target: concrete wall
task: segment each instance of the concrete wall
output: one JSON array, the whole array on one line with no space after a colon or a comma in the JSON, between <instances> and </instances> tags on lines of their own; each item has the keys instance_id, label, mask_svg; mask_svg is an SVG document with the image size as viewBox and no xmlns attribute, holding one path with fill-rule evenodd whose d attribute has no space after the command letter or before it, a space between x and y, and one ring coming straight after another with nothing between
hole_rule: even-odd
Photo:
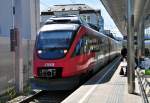
<instances>
[{"instance_id":1,"label":"concrete wall","mask_svg":"<svg viewBox=\"0 0 150 103\"><path fill-rule=\"evenodd\" d=\"M15 22L15 26L19 29L19 33L21 34L22 38L22 45L23 63L24 82L26 85L29 75L30 75L32 70L31 66L33 42L31 40L35 41L35 37L39 28L40 16L39 0L15 0L15 3L14 3L16 6L15 11L16 13L14 21ZM13 13L12 4L13 6L12 0L0 0L0 94L7 89L9 88L7 87L14 85L15 81L15 75L17 75L15 71L15 66L16 66L14 53L12 52L10 52L10 30L13 26Z\"/></svg>"},{"instance_id":2,"label":"concrete wall","mask_svg":"<svg viewBox=\"0 0 150 103\"><path fill-rule=\"evenodd\" d=\"M20 0L20 1L16 3L21 5L20 6L20 7L15 9L21 13L17 16L21 16L21 20L17 18L16 21L17 22L21 22L21 25L19 25L20 29L20 31L23 37L27 39L35 39L35 37L36 33L40 26L40 9L39 0ZM13 6L12 0L1 0L0 3L0 36L9 36L10 31L9 31L13 26L13 13L12 4Z\"/></svg>"},{"instance_id":3,"label":"concrete wall","mask_svg":"<svg viewBox=\"0 0 150 103\"><path fill-rule=\"evenodd\" d=\"M12 16L12 0L0 0L0 36L3 36L1 35L5 36L9 36L9 32L10 28L12 28L13 19Z\"/></svg>"},{"instance_id":4,"label":"concrete wall","mask_svg":"<svg viewBox=\"0 0 150 103\"><path fill-rule=\"evenodd\" d=\"M12 27L13 22L12 9L12 1L10 0L1 0L0 3L0 94L2 94L8 87L9 89L9 86L13 84L14 80L14 62L13 58L14 60L13 54L14 53L10 52L10 40L9 38L10 30Z\"/></svg>"}]
</instances>

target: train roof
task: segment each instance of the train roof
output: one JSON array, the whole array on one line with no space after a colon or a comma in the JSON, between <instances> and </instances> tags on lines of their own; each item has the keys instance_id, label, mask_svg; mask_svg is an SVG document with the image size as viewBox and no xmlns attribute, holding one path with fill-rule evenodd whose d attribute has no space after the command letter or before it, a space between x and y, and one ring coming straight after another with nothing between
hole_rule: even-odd
<instances>
[{"instance_id":1,"label":"train roof","mask_svg":"<svg viewBox=\"0 0 150 103\"><path fill-rule=\"evenodd\" d=\"M75 15L66 15L64 16L54 16L48 19L42 27L41 27L40 31L47 31L62 30L77 30L78 27L82 24L83 24L83 20L81 20L81 18L79 16Z\"/></svg>"},{"instance_id":2,"label":"train roof","mask_svg":"<svg viewBox=\"0 0 150 103\"><path fill-rule=\"evenodd\" d=\"M49 31L62 30L78 30L76 29L80 26L77 24L54 24L50 25L45 25L39 30L42 31Z\"/></svg>"},{"instance_id":3,"label":"train roof","mask_svg":"<svg viewBox=\"0 0 150 103\"><path fill-rule=\"evenodd\" d=\"M54 16L50 18L46 21L44 25L40 30L41 31L47 31L62 30L77 30L78 27L82 24L89 27L98 33L95 34L98 36L104 36L113 40L113 41L117 41L112 38L108 36L103 34L104 33L101 33L94 29L88 24L78 16L76 15L65 15L63 16Z\"/></svg>"},{"instance_id":4,"label":"train roof","mask_svg":"<svg viewBox=\"0 0 150 103\"><path fill-rule=\"evenodd\" d=\"M50 24L60 24L58 23L63 24L61 23L69 24L69 23L73 24L71 23L76 24L82 24L82 22L81 18L75 15L69 15L65 16L58 16L60 17L54 16L48 19L45 23L45 25Z\"/></svg>"},{"instance_id":5,"label":"train roof","mask_svg":"<svg viewBox=\"0 0 150 103\"><path fill-rule=\"evenodd\" d=\"M94 35L99 37L104 36L102 37L108 38L115 42L121 42L116 40L115 39L108 36L101 32L95 30L91 28L89 29L92 29L93 32L95 32Z\"/></svg>"}]
</instances>

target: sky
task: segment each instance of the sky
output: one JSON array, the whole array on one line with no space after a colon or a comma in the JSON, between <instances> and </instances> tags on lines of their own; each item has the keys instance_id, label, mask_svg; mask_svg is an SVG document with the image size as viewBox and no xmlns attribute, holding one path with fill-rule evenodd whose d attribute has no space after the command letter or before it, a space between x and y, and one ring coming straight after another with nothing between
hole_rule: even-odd
<instances>
[{"instance_id":1,"label":"sky","mask_svg":"<svg viewBox=\"0 0 150 103\"><path fill-rule=\"evenodd\" d=\"M122 37L122 35L118 29L117 28L111 17L109 15L106 10L102 4L100 0L40 0L40 10L43 11L47 10L48 8L49 7L53 5L66 4L76 4L74 3L78 4L76 3L81 4L86 4L95 9L99 9L101 10L101 14L104 19L104 29L108 30L112 30L110 31L115 35L113 36Z\"/></svg>"}]
</instances>

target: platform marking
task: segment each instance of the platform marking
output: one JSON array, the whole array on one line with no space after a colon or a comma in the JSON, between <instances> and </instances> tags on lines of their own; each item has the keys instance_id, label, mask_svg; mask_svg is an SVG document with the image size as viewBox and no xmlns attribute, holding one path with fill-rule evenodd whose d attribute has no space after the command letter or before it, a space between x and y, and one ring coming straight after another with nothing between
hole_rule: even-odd
<instances>
[{"instance_id":1,"label":"platform marking","mask_svg":"<svg viewBox=\"0 0 150 103\"><path fill-rule=\"evenodd\" d=\"M78 103L83 103L86 99L94 90L98 85L94 85L86 94L82 97ZM119 60L105 73L96 83L97 84L99 84L104 78L111 70L116 64Z\"/></svg>"}]
</instances>

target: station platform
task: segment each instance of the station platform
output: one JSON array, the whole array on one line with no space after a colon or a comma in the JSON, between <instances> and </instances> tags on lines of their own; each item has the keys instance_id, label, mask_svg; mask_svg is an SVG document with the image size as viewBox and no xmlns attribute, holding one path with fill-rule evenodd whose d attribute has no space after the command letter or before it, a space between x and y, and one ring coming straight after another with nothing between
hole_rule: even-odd
<instances>
[{"instance_id":1,"label":"station platform","mask_svg":"<svg viewBox=\"0 0 150 103\"><path fill-rule=\"evenodd\" d=\"M64 103L142 103L142 99L140 95L140 92L138 82L136 77L135 79L135 94L129 94L128 91L128 87L127 78L128 77L119 75L119 74L121 67L121 66L125 66L128 64L124 61L125 62L120 62L120 60L115 60L117 61L114 61L98 73L93 77L86 83L79 88L73 93L63 101L61 102ZM117 64L118 62L118 66Z\"/></svg>"}]
</instances>

